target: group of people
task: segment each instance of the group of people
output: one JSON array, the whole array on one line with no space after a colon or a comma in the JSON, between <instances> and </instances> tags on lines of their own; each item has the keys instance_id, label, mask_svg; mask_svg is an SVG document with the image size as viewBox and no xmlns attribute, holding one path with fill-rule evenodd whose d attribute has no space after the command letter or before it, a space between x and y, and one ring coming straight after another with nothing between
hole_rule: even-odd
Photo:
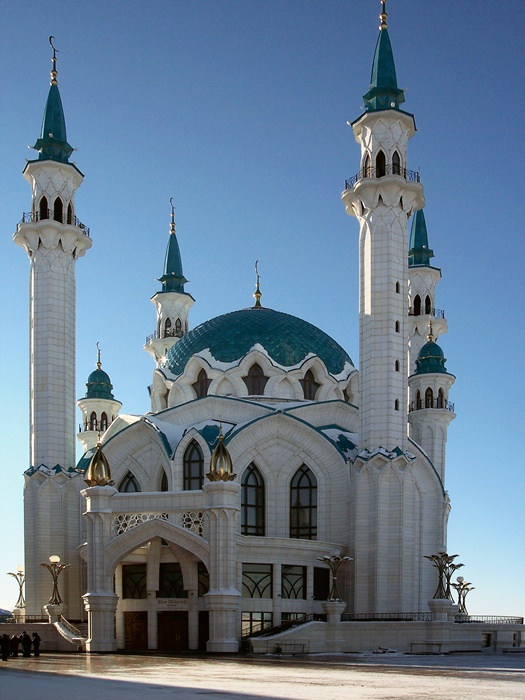
<instances>
[{"instance_id":1,"label":"group of people","mask_svg":"<svg viewBox=\"0 0 525 700\"><path fill-rule=\"evenodd\" d=\"M33 649L33 653L36 658L40 655L40 648L41 638L37 632L33 632L31 638L25 631L19 636L13 634L10 638L8 634L3 634L0 638L0 643L1 657L4 662L10 657L18 657L19 649L20 645L22 648L22 655L25 657L31 657L31 646Z\"/></svg>"}]
</instances>

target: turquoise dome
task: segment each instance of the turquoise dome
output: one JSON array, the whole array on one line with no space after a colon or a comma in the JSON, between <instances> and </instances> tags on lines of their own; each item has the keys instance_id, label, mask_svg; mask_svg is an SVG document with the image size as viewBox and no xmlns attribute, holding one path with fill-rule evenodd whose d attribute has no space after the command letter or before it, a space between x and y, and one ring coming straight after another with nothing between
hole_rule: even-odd
<instances>
[{"instance_id":1,"label":"turquoise dome","mask_svg":"<svg viewBox=\"0 0 525 700\"><path fill-rule=\"evenodd\" d=\"M113 387L108 374L100 368L96 368L89 376L86 384L87 390L85 398L109 399L114 400L112 392Z\"/></svg>"},{"instance_id":2,"label":"turquoise dome","mask_svg":"<svg viewBox=\"0 0 525 700\"><path fill-rule=\"evenodd\" d=\"M285 367L292 367L302 362L310 353L319 357L332 375L339 375L343 370L346 363L353 366L351 359L341 346L321 330L306 321L285 313L262 307L254 307L233 312L219 316L203 323L188 333L167 352L167 367L176 376L182 374L189 359L207 348L217 361L227 363L239 361L257 344L261 345L275 363Z\"/></svg>"},{"instance_id":3,"label":"turquoise dome","mask_svg":"<svg viewBox=\"0 0 525 700\"><path fill-rule=\"evenodd\" d=\"M445 365L445 359L443 351L437 343L433 341L428 341L420 350L416 363L416 374L437 373L447 373Z\"/></svg>"}]
</instances>

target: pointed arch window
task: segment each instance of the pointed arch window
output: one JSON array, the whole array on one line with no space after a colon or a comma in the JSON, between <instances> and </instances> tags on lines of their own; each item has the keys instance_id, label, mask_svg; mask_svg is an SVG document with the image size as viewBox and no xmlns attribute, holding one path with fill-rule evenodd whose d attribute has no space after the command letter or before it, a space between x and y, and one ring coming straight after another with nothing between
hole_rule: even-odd
<instances>
[{"instance_id":1,"label":"pointed arch window","mask_svg":"<svg viewBox=\"0 0 525 700\"><path fill-rule=\"evenodd\" d=\"M397 411L399 411L399 401L397 398L394 403L394 409Z\"/></svg>"},{"instance_id":2,"label":"pointed arch window","mask_svg":"<svg viewBox=\"0 0 525 700\"><path fill-rule=\"evenodd\" d=\"M430 387L426 389L425 394L425 408L432 408L433 406L433 391Z\"/></svg>"},{"instance_id":3,"label":"pointed arch window","mask_svg":"<svg viewBox=\"0 0 525 700\"><path fill-rule=\"evenodd\" d=\"M165 319L164 326L164 337L170 337L172 334L172 323L170 318L169 317Z\"/></svg>"},{"instance_id":4,"label":"pointed arch window","mask_svg":"<svg viewBox=\"0 0 525 700\"><path fill-rule=\"evenodd\" d=\"M395 323L395 332L398 333L400 332L400 323L401 322L397 321Z\"/></svg>"},{"instance_id":5,"label":"pointed arch window","mask_svg":"<svg viewBox=\"0 0 525 700\"><path fill-rule=\"evenodd\" d=\"M90 415L89 422L89 430L93 430L91 431L97 430L97 417L96 412L93 411Z\"/></svg>"},{"instance_id":6,"label":"pointed arch window","mask_svg":"<svg viewBox=\"0 0 525 700\"><path fill-rule=\"evenodd\" d=\"M72 225L73 223L73 216L71 203L69 203L67 209L67 223L68 225Z\"/></svg>"},{"instance_id":7,"label":"pointed arch window","mask_svg":"<svg viewBox=\"0 0 525 700\"><path fill-rule=\"evenodd\" d=\"M378 178L382 177L386 175L386 158L384 152L381 150L379 150L376 157L376 177Z\"/></svg>"},{"instance_id":8,"label":"pointed arch window","mask_svg":"<svg viewBox=\"0 0 525 700\"><path fill-rule=\"evenodd\" d=\"M206 396L208 391L209 385L211 384L211 380L207 376L206 372L203 368L199 374L196 382L192 386L196 394L197 398L201 398Z\"/></svg>"},{"instance_id":9,"label":"pointed arch window","mask_svg":"<svg viewBox=\"0 0 525 700\"><path fill-rule=\"evenodd\" d=\"M432 302L431 298L428 294L425 299L425 314L429 315L432 314Z\"/></svg>"},{"instance_id":10,"label":"pointed arch window","mask_svg":"<svg viewBox=\"0 0 525 700\"><path fill-rule=\"evenodd\" d=\"M400 282L398 281L396 281L395 290L396 288L396 293L400 294Z\"/></svg>"},{"instance_id":11,"label":"pointed arch window","mask_svg":"<svg viewBox=\"0 0 525 700\"><path fill-rule=\"evenodd\" d=\"M265 486L263 478L259 470L255 464L251 463L246 469L243 474L241 486L241 534L255 536L265 536Z\"/></svg>"},{"instance_id":12,"label":"pointed arch window","mask_svg":"<svg viewBox=\"0 0 525 700\"><path fill-rule=\"evenodd\" d=\"M444 391L441 387L438 391L437 404L437 408L445 408L445 396Z\"/></svg>"},{"instance_id":13,"label":"pointed arch window","mask_svg":"<svg viewBox=\"0 0 525 700\"><path fill-rule=\"evenodd\" d=\"M317 539L317 479L311 470L304 463L296 472L291 482L290 491L290 537L293 538L313 540Z\"/></svg>"},{"instance_id":14,"label":"pointed arch window","mask_svg":"<svg viewBox=\"0 0 525 700\"><path fill-rule=\"evenodd\" d=\"M256 363L250 367L247 376L242 378L246 385L248 391L248 395L262 396L266 385L268 381L268 377L265 376L262 368Z\"/></svg>"},{"instance_id":15,"label":"pointed arch window","mask_svg":"<svg viewBox=\"0 0 525 700\"><path fill-rule=\"evenodd\" d=\"M175 333L176 337L180 337L182 334L182 324L180 318L177 318L175 324Z\"/></svg>"},{"instance_id":16,"label":"pointed arch window","mask_svg":"<svg viewBox=\"0 0 525 700\"><path fill-rule=\"evenodd\" d=\"M395 363L395 371L398 372L400 371L400 364L399 360L396 360Z\"/></svg>"},{"instance_id":17,"label":"pointed arch window","mask_svg":"<svg viewBox=\"0 0 525 700\"><path fill-rule=\"evenodd\" d=\"M118 490L123 493L129 493L140 492L141 488L137 478L133 475L131 471L127 471L129 472L125 475L120 484Z\"/></svg>"},{"instance_id":18,"label":"pointed arch window","mask_svg":"<svg viewBox=\"0 0 525 700\"><path fill-rule=\"evenodd\" d=\"M63 223L63 203L61 197L56 197L54 204L53 216L54 220Z\"/></svg>"},{"instance_id":19,"label":"pointed arch window","mask_svg":"<svg viewBox=\"0 0 525 700\"><path fill-rule=\"evenodd\" d=\"M421 315L421 298L419 294L415 294L417 295L414 297L413 308L413 313L416 317L417 316Z\"/></svg>"},{"instance_id":20,"label":"pointed arch window","mask_svg":"<svg viewBox=\"0 0 525 700\"><path fill-rule=\"evenodd\" d=\"M108 419L107 415L104 411L101 415L101 419L100 430L102 431L106 431L108 427Z\"/></svg>"},{"instance_id":21,"label":"pointed arch window","mask_svg":"<svg viewBox=\"0 0 525 700\"><path fill-rule=\"evenodd\" d=\"M401 173L401 161L400 156L397 150L395 150L393 154L392 161L392 173L396 175L400 175Z\"/></svg>"},{"instance_id":22,"label":"pointed arch window","mask_svg":"<svg viewBox=\"0 0 525 700\"><path fill-rule=\"evenodd\" d=\"M163 469L161 479L160 490L161 492L165 492L169 491L168 477L165 471Z\"/></svg>"},{"instance_id":23,"label":"pointed arch window","mask_svg":"<svg viewBox=\"0 0 525 700\"><path fill-rule=\"evenodd\" d=\"M202 489L204 473L204 459L202 451L198 443L193 439L184 453L183 462L183 490L198 490Z\"/></svg>"},{"instance_id":24,"label":"pointed arch window","mask_svg":"<svg viewBox=\"0 0 525 700\"><path fill-rule=\"evenodd\" d=\"M363 165L363 177L366 178L371 176L371 166L370 155L367 153L364 160Z\"/></svg>"},{"instance_id":25,"label":"pointed arch window","mask_svg":"<svg viewBox=\"0 0 525 700\"><path fill-rule=\"evenodd\" d=\"M44 220L49 218L49 211L47 198L44 196L42 196L39 203L39 220Z\"/></svg>"},{"instance_id":26,"label":"pointed arch window","mask_svg":"<svg viewBox=\"0 0 525 700\"><path fill-rule=\"evenodd\" d=\"M418 389L416 395L416 410L420 410L422 407L421 393Z\"/></svg>"},{"instance_id":27,"label":"pointed arch window","mask_svg":"<svg viewBox=\"0 0 525 700\"><path fill-rule=\"evenodd\" d=\"M304 378L300 382L303 389L304 398L307 400L314 400L317 391L320 386L320 384L316 382L313 372L309 369L305 374Z\"/></svg>"}]
</instances>

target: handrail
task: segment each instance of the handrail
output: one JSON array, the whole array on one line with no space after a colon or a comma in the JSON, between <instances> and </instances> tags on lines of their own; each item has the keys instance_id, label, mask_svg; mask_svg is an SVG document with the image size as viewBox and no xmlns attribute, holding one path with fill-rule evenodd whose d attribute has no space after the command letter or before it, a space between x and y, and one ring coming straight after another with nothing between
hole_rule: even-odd
<instances>
[{"instance_id":1,"label":"handrail","mask_svg":"<svg viewBox=\"0 0 525 700\"><path fill-rule=\"evenodd\" d=\"M463 614L456 614L454 620L457 623L486 623L513 624L524 625L524 617L502 616L487 616Z\"/></svg>"},{"instance_id":2,"label":"handrail","mask_svg":"<svg viewBox=\"0 0 525 700\"><path fill-rule=\"evenodd\" d=\"M183 330L179 331L173 328L160 332L156 331L146 337L145 345L149 344L153 340L169 338L182 338L184 334Z\"/></svg>"},{"instance_id":3,"label":"handrail","mask_svg":"<svg viewBox=\"0 0 525 700\"><path fill-rule=\"evenodd\" d=\"M427 312L422 310L421 309L419 313L415 313L413 307L409 307L408 315L413 317L424 316L432 316L435 318L440 318L445 319L445 314L444 310L433 307Z\"/></svg>"},{"instance_id":4,"label":"handrail","mask_svg":"<svg viewBox=\"0 0 525 700\"><path fill-rule=\"evenodd\" d=\"M432 621L432 613L428 612L397 612L395 613L346 613L341 616L341 621L345 622L362 621Z\"/></svg>"},{"instance_id":5,"label":"handrail","mask_svg":"<svg viewBox=\"0 0 525 700\"><path fill-rule=\"evenodd\" d=\"M33 223L45 220L53 220L59 223L74 226L80 229L85 236L90 237L90 228L86 226L74 215L69 215L66 213L60 218L56 216L52 210L48 210L44 212L37 211L25 212L22 214L22 218L18 225L18 229L23 223Z\"/></svg>"},{"instance_id":6,"label":"handrail","mask_svg":"<svg viewBox=\"0 0 525 700\"><path fill-rule=\"evenodd\" d=\"M412 171L393 164L380 168L368 167L363 169L356 174L352 178L345 180L345 190L352 189L361 179L379 179L382 177L389 175L396 175L401 177L410 182L420 182L420 175L419 171Z\"/></svg>"},{"instance_id":7,"label":"handrail","mask_svg":"<svg viewBox=\"0 0 525 700\"><path fill-rule=\"evenodd\" d=\"M448 411L453 412L455 408L454 403L443 400L445 399L436 398L431 399L421 399L418 401L414 401L409 404L409 412L427 409L443 409Z\"/></svg>"},{"instance_id":8,"label":"handrail","mask_svg":"<svg viewBox=\"0 0 525 700\"><path fill-rule=\"evenodd\" d=\"M74 638L78 638L83 639L84 637L78 628L77 628L64 617L65 616L59 615L59 623L65 627L69 632L71 632Z\"/></svg>"}]
</instances>

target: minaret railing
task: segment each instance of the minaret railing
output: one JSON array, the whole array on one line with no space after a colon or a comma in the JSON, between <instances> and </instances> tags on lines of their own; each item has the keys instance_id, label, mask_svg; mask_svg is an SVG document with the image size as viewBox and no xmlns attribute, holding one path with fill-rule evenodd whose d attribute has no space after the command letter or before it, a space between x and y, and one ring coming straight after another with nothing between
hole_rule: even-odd
<instances>
[{"instance_id":1,"label":"minaret railing","mask_svg":"<svg viewBox=\"0 0 525 700\"><path fill-rule=\"evenodd\" d=\"M352 189L358 181L368 178L373 178L377 179L389 175L397 175L410 182L420 182L420 171L413 171L403 168L398 165L393 164L391 165L387 165L381 168L372 167L368 167L360 171L350 179L345 180L345 190Z\"/></svg>"},{"instance_id":2,"label":"minaret railing","mask_svg":"<svg viewBox=\"0 0 525 700\"><path fill-rule=\"evenodd\" d=\"M69 215L66 213L61 217L56 216L52 210L47 210L47 212L24 212L21 220L18 225L18 229L23 223L34 223L43 220L53 220L59 223L74 226L80 229L84 235L90 237L90 228L86 226L74 215Z\"/></svg>"},{"instance_id":3,"label":"minaret railing","mask_svg":"<svg viewBox=\"0 0 525 700\"><path fill-rule=\"evenodd\" d=\"M422 399L419 401L414 401L409 404L409 412L426 409L443 409L454 413L454 403L443 400L444 399L435 398L433 399Z\"/></svg>"},{"instance_id":4,"label":"minaret railing","mask_svg":"<svg viewBox=\"0 0 525 700\"><path fill-rule=\"evenodd\" d=\"M413 307L409 307L408 316L431 316L437 318L445 319L445 311L441 309L434 308L434 307L429 310L429 312L425 312L421 311L419 313L415 313Z\"/></svg>"}]
</instances>

